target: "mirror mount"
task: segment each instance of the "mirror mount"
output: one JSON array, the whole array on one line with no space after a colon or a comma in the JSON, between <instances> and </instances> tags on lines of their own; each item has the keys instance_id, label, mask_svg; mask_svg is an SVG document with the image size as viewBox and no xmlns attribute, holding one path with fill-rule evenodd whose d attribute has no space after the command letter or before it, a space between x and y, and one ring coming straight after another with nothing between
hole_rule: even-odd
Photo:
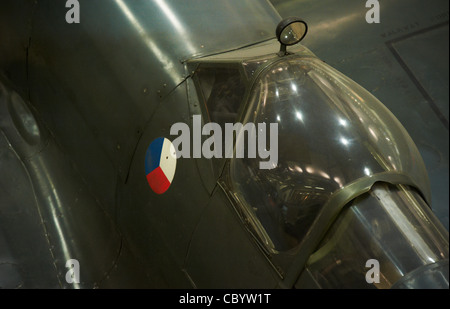
<instances>
[{"instance_id":1,"label":"mirror mount","mask_svg":"<svg viewBox=\"0 0 450 309\"><path fill-rule=\"evenodd\" d=\"M287 46L281 43L279 52L276 54L280 57L290 54L287 51Z\"/></svg>"},{"instance_id":2,"label":"mirror mount","mask_svg":"<svg viewBox=\"0 0 450 309\"><path fill-rule=\"evenodd\" d=\"M278 25L276 29L276 36L281 45L278 54L280 56L284 56L288 54L287 50L287 46L295 45L301 41L305 36L307 32L308 28L306 22L297 17L289 17L282 20Z\"/></svg>"}]
</instances>

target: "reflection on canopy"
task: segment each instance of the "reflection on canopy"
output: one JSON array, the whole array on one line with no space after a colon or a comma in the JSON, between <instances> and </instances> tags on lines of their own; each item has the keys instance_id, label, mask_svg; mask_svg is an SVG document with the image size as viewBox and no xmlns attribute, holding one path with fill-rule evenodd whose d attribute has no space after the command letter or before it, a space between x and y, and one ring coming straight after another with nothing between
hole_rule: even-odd
<instances>
[{"instance_id":1,"label":"reflection on canopy","mask_svg":"<svg viewBox=\"0 0 450 309\"><path fill-rule=\"evenodd\" d=\"M429 185L424 165L416 147L407 133L395 117L375 98L363 88L319 60L314 58L289 57L277 62L263 72L256 81L251 94L247 112L242 122L267 123L279 122L279 133L278 164L273 170L259 170L258 160L233 158L230 167L231 184L236 197L243 203L258 226L263 228L259 230L260 236L269 248L276 251L283 251L294 247L300 243L320 210L333 194L347 185L359 179L387 172L399 173L410 177L425 196L429 198Z\"/></svg>"}]
</instances>

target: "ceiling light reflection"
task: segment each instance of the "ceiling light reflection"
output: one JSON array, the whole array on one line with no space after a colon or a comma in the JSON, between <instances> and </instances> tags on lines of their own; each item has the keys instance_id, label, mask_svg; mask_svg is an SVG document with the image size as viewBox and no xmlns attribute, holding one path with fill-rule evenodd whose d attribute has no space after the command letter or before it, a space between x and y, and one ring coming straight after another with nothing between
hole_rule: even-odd
<instances>
[{"instance_id":1,"label":"ceiling light reflection","mask_svg":"<svg viewBox=\"0 0 450 309\"><path fill-rule=\"evenodd\" d=\"M158 47L144 28L136 18L129 8L124 2L123 0L114 0L128 19L131 24L135 29L141 37L146 45L155 56L162 64L165 70L170 76L175 84L178 84L179 80L179 76L173 71L174 63L168 58L165 55Z\"/></svg>"},{"instance_id":2,"label":"ceiling light reflection","mask_svg":"<svg viewBox=\"0 0 450 309\"><path fill-rule=\"evenodd\" d=\"M350 143L351 142L347 139L343 137L340 139L340 141L344 146L348 146Z\"/></svg>"}]
</instances>

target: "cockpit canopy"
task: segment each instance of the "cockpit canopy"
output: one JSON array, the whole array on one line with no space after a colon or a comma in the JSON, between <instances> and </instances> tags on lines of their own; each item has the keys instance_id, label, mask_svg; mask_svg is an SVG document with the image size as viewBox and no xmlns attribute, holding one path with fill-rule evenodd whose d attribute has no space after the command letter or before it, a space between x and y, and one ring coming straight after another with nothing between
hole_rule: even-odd
<instances>
[{"instance_id":1,"label":"cockpit canopy","mask_svg":"<svg viewBox=\"0 0 450 309\"><path fill-rule=\"evenodd\" d=\"M351 80L318 59L307 54L304 56L292 55L280 58L276 56L247 61L221 63L216 66L210 63L197 66L196 76L198 88L204 100L209 120L223 125L228 122L255 123L278 123L278 163L271 169L260 169L260 158L232 158L224 172L228 188L254 224L254 228L260 239L269 250L276 252L290 250L300 243L324 205L338 192L359 179L391 174L403 175L429 202L430 188L424 164L417 148L404 128L385 106L367 91ZM243 134L235 139L245 138ZM265 144L270 147L269 141Z\"/></svg>"}]
</instances>

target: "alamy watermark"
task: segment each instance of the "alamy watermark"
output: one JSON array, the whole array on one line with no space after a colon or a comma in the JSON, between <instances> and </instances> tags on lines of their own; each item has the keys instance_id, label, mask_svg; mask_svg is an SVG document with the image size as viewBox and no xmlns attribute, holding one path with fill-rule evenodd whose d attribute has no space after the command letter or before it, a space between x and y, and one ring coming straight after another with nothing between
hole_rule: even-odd
<instances>
[{"instance_id":1,"label":"alamy watermark","mask_svg":"<svg viewBox=\"0 0 450 309\"><path fill-rule=\"evenodd\" d=\"M67 0L65 6L69 9L66 14L65 18L67 23L71 24L74 23L80 23L80 5L78 1L79 0Z\"/></svg>"},{"instance_id":2,"label":"alamy watermark","mask_svg":"<svg viewBox=\"0 0 450 309\"><path fill-rule=\"evenodd\" d=\"M380 283L380 268L379 261L375 259L369 259L368 261L367 259L365 266L366 268L370 267L370 268L366 273L365 278L367 283L371 284L376 283Z\"/></svg>"},{"instance_id":3,"label":"alamy watermark","mask_svg":"<svg viewBox=\"0 0 450 309\"><path fill-rule=\"evenodd\" d=\"M78 260L74 259L69 259L68 261L67 259L65 266L68 270L65 277L67 283L72 284L74 283L79 284L80 282L80 264Z\"/></svg>"},{"instance_id":4,"label":"alamy watermark","mask_svg":"<svg viewBox=\"0 0 450 309\"><path fill-rule=\"evenodd\" d=\"M365 18L367 23L371 24L374 23L380 23L380 4L378 0L367 0L365 6L365 7L370 9L366 13ZM71 24L74 23L80 23L80 5L78 0L67 0L65 6L69 9L66 14L65 18L67 23Z\"/></svg>"},{"instance_id":5,"label":"alamy watermark","mask_svg":"<svg viewBox=\"0 0 450 309\"><path fill-rule=\"evenodd\" d=\"M378 0L367 0L366 3L365 7L370 9L366 12L365 20L366 18L366 22L370 24L375 23L380 23L380 5Z\"/></svg>"},{"instance_id":6,"label":"alamy watermark","mask_svg":"<svg viewBox=\"0 0 450 309\"><path fill-rule=\"evenodd\" d=\"M380 23L380 4L378 0L367 0L365 6L365 7L369 9L366 14L365 18L367 23L371 24L374 23ZM65 18L67 23L71 24L74 23L80 23L80 5L78 0L67 0L65 6L69 9L66 14Z\"/></svg>"},{"instance_id":7,"label":"alamy watermark","mask_svg":"<svg viewBox=\"0 0 450 309\"><path fill-rule=\"evenodd\" d=\"M201 115L193 115L192 138L189 126L185 123L179 122L172 125L170 129L170 135L176 135L180 133L172 142L176 152L177 158L199 158L203 157L208 159L215 158L233 158L235 152L237 158L245 158L245 148L247 148L247 154L246 158L256 158L257 152L260 159L259 166L260 169L271 169L277 166L278 160L278 123L270 123L269 130L269 136L267 135L267 123L247 123L244 125L241 123L225 123L224 128L224 135L220 125L214 122L206 123L202 129L201 122ZM209 136L202 144L202 135ZM234 135L236 138L236 143L234 146ZM267 141L268 136L269 139L270 149ZM247 145L244 144L247 139Z\"/></svg>"}]
</instances>

